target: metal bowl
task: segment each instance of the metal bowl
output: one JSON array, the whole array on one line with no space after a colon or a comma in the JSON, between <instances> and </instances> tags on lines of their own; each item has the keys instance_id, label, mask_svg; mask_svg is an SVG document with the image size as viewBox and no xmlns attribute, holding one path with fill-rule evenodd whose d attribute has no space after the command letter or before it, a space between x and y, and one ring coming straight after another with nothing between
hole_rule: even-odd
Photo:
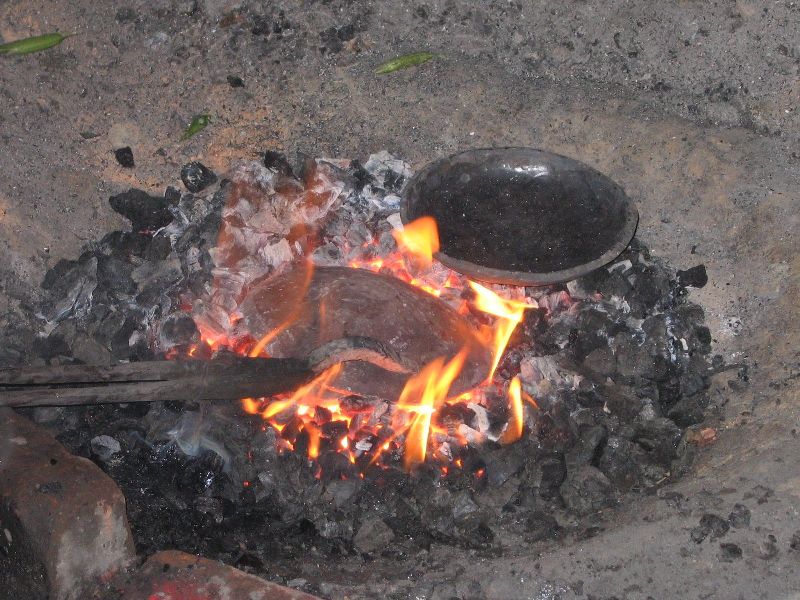
<instances>
[{"instance_id":1,"label":"metal bowl","mask_svg":"<svg viewBox=\"0 0 800 600\"><path fill-rule=\"evenodd\" d=\"M441 249L435 257L446 266L477 280L514 285L533 286L568 281L588 273L610 262L624 250L634 235L638 221L638 212L621 187L600 172L574 159L532 148L496 148L470 150L431 163L419 172L405 188L401 217L405 224L425 215L434 217L438 223Z\"/></svg>"}]
</instances>

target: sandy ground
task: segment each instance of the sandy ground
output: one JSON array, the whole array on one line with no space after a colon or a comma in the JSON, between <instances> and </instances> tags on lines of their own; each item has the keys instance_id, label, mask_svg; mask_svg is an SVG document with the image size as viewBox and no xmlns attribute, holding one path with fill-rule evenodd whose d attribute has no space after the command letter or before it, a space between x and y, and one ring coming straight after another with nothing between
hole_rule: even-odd
<instances>
[{"instance_id":1,"label":"sandy ground","mask_svg":"<svg viewBox=\"0 0 800 600\"><path fill-rule=\"evenodd\" d=\"M634 499L609 516L606 529L591 539L521 550L519 556L490 560L444 550L430 555L430 571L483 579L479 598L800 598L800 549L790 549L791 537L800 530L800 441L798 437L800 215L800 4L793 2L610 2L435 1L403 3L334 0L274 3L164 0L119 2L0 1L0 36L5 41L55 30L80 34L45 53L0 61L0 327L34 295L45 270L61 258L74 256L82 244L124 224L108 205L108 196L133 186L159 192L179 183L179 165L196 158L222 172L234 160L254 158L266 148L324 156L363 158L384 148L420 166L431 159L468 147L531 145L570 155L602 170L623 185L640 209L639 237L679 269L705 263L711 283L692 295L706 310L718 354L749 366L750 382L741 382L732 371L715 377L710 425L720 429L719 440L700 454L691 472L678 484L653 497ZM688 533L705 511L726 515L737 501L752 510L752 525L698 546ZM395 55L425 49L436 51L438 58L416 69L376 77L375 66ZM187 142L179 141L185 125L199 112L212 115L212 125ZM115 161L113 149L128 145L134 150L135 169L124 169ZM431 588L430 597L473 597L455 586ZM722 560L720 542L740 545L742 559ZM232 89L226 77L241 76L246 86ZM777 554L765 550L774 535Z\"/></svg>"}]
</instances>

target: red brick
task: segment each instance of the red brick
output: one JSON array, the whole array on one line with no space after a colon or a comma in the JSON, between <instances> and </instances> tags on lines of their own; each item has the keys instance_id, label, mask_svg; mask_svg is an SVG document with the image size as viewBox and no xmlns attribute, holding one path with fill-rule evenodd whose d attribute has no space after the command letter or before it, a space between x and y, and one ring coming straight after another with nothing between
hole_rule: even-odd
<instances>
[{"instance_id":1,"label":"red brick","mask_svg":"<svg viewBox=\"0 0 800 600\"><path fill-rule=\"evenodd\" d=\"M10 409L0 407L0 541L13 557L32 556L43 565L53 600L81 600L96 583L107 579L135 558L133 542L126 516L124 497L114 482L89 460L73 456L46 431Z\"/></svg>"},{"instance_id":2,"label":"red brick","mask_svg":"<svg viewBox=\"0 0 800 600\"><path fill-rule=\"evenodd\" d=\"M121 591L120 600L319 600L317 597L267 581L215 561L177 551L164 551L151 556L140 569L129 576Z\"/></svg>"}]
</instances>

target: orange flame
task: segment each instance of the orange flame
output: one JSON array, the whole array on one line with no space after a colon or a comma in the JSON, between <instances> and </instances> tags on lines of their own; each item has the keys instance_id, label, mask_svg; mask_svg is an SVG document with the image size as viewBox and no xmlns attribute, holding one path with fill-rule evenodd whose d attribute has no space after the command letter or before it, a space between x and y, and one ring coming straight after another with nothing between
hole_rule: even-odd
<instances>
[{"instance_id":1,"label":"orange flame","mask_svg":"<svg viewBox=\"0 0 800 600\"><path fill-rule=\"evenodd\" d=\"M522 320L525 310L529 308L535 308L536 304L528 304L521 301L504 299L491 290L471 280L469 284L476 295L474 302L476 308L498 318L494 326L492 335L493 339L492 346L493 360L487 381L491 381L513 332L518 324Z\"/></svg>"},{"instance_id":2,"label":"orange flame","mask_svg":"<svg viewBox=\"0 0 800 600\"><path fill-rule=\"evenodd\" d=\"M506 428L498 441L502 444L506 445L514 442L521 438L523 430L523 411L521 382L519 376L515 376L510 382L508 390L509 407L510 417Z\"/></svg>"},{"instance_id":3,"label":"orange flame","mask_svg":"<svg viewBox=\"0 0 800 600\"><path fill-rule=\"evenodd\" d=\"M438 425L433 418L445 404L477 402L482 395L479 388L452 398L448 396L452 385L461 371L469 353L466 347L449 361L444 357L437 357L407 381L391 412L391 429L387 438L379 415L373 420L371 409L364 410L342 401L349 393L334 385L343 366L338 364L324 371L311 382L292 393L269 399L243 398L242 405L246 413L259 415L283 436L278 441L284 449L295 450L298 432L305 432L308 438L308 458L319 458L322 444L346 456L353 465L366 451L371 455L365 464L375 465L381 454L403 445L404 465L407 471L424 462L429 455L428 446L434 440L462 444L472 443L472 437L447 424ZM495 317L493 323L482 329L484 342L492 353L491 368L483 385L490 385L515 328L522 319L526 309L536 307L536 303L504 298L501 292L471 281L454 272L432 267L433 256L440 248L436 221L430 217L423 217L405 226L404 230L393 232L400 250L385 257L370 256L371 241L364 245L364 256L350 261L349 266L388 273L447 302L464 316L474 309ZM508 386L509 421L498 441L502 444L511 444L521 437L524 429L524 401L536 408L536 403L522 388L519 377L515 377ZM251 357L264 355L266 346L298 319L313 273L313 266L308 262L299 283L297 305L280 325L262 337L248 353ZM453 458L447 444L432 454L440 460L452 460L455 466L462 467L461 458ZM324 301L319 308L320 336L324 340L329 317ZM343 436L336 427L336 437L330 437L324 425L333 421L344 422L347 428ZM474 295L469 302L464 292L469 285ZM445 466L441 472L446 475L448 470Z\"/></svg>"},{"instance_id":4,"label":"orange flame","mask_svg":"<svg viewBox=\"0 0 800 600\"><path fill-rule=\"evenodd\" d=\"M419 373L408 380L398 400L397 409L412 413L411 424L407 432L404 459L405 468L409 469L425 460L432 416L447 398L451 385L460 372L467 357L467 352L463 350L446 364L444 357L436 358L425 366Z\"/></svg>"},{"instance_id":5,"label":"orange flame","mask_svg":"<svg viewBox=\"0 0 800 600\"><path fill-rule=\"evenodd\" d=\"M393 231L393 235L400 249L415 257L420 267L425 269L431 266L433 259L433 254L439 251L440 246L437 223L433 217L425 216L408 223L402 230Z\"/></svg>"}]
</instances>

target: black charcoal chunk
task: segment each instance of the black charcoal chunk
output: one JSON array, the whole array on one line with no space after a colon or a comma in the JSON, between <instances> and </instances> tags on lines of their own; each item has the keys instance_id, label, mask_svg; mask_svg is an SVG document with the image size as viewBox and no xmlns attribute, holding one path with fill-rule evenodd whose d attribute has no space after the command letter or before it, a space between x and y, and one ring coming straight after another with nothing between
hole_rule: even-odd
<instances>
[{"instance_id":1,"label":"black charcoal chunk","mask_svg":"<svg viewBox=\"0 0 800 600\"><path fill-rule=\"evenodd\" d=\"M181 199L181 192L176 188L172 186L167 186L164 193L164 197L167 202L173 205L175 205L179 203Z\"/></svg>"},{"instance_id":2,"label":"black charcoal chunk","mask_svg":"<svg viewBox=\"0 0 800 600\"><path fill-rule=\"evenodd\" d=\"M708 282L708 277L705 265L701 264L684 271L680 270L676 273L679 285L683 287L703 288Z\"/></svg>"},{"instance_id":3,"label":"black charcoal chunk","mask_svg":"<svg viewBox=\"0 0 800 600\"><path fill-rule=\"evenodd\" d=\"M702 422L705 409L709 401L707 394L700 393L692 396L682 397L667 411L667 416L671 419L678 425L682 427L687 427Z\"/></svg>"},{"instance_id":4,"label":"black charcoal chunk","mask_svg":"<svg viewBox=\"0 0 800 600\"><path fill-rule=\"evenodd\" d=\"M129 168L134 168L135 165L133 153L131 148L126 146L118 149L114 150L114 154L117 161L122 167Z\"/></svg>"},{"instance_id":5,"label":"black charcoal chunk","mask_svg":"<svg viewBox=\"0 0 800 600\"><path fill-rule=\"evenodd\" d=\"M164 198L152 196L141 190L132 188L126 192L110 197L109 201L113 210L120 214L131 222L133 231L157 230L167 225L173 220L173 216L168 207L168 203Z\"/></svg>"},{"instance_id":6,"label":"black charcoal chunk","mask_svg":"<svg viewBox=\"0 0 800 600\"><path fill-rule=\"evenodd\" d=\"M560 494L568 509L579 515L585 515L609 506L614 502L614 496L612 486L607 477L597 468L590 466L583 466L573 471L569 471L566 479L560 488Z\"/></svg>"},{"instance_id":7,"label":"black charcoal chunk","mask_svg":"<svg viewBox=\"0 0 800 600\"><path fill-rule=\"evenodd\" d=\"M187 346L200 342L200 335L195 323L191 316L185 313L173 313L166 318L162 323L160 329L160 346L162 350L167 350L177 346Z\"/></svg>"},{"instance_id":8,"label":"black charcoal chunk","mask_svg":"<svg viewBox=\"0 0 800 600\"><path fill-rule=\"evenodd\" d=\"M561 528L555 518L543 511L533 511L525 520L524 526L527 539L531 542L535 542L557 538L561 532Z\"/></svg>"},{"instance_id":9,"label":"black charcoal chunk","mask_svg":"<svg viewBox=\"0 0 800 600\"><path fill-rule=\"evenodd\" d=\"M227 81L231 88L241 88L245 87L244 81L241 77L233 75L227 75Z\"/></svg>"},{"instance_id":10,"label":"black charcoal chunk","mask_svg":"<svg viewBox=\"0 0 800 600\"><path fill-rule=\"evenodd\" d=\"M267 168L276 173L285 177L294 177L294 175L292 167L283 153L271 150L264 151L263 163Z\"/></svg>"},{"instance_id":11,"label":"black charcoal chunk","mask_svg":"<svg viewBox=\"0 0 800 600\"><path fill-rule=\"evenodd\" d=\"M378 552L387 548L394 538L394 532L381 518L371 517L363 521L353 539L354 546L361 552L367 554Z\"/></svg>"},{"instance_id":12,"label":"black charcoal chunk","mask_svg":"<svg viewBox=\"0 0 800 600\"><path fill-rule=\"evenodd\" d=\"M136 285L131 276L134 268L131 264L113 256L102 256L98 258L97 273L98 284L105 287L109 291L116 294L130 294L134 293L136 289Z\"/></svg>"},{"instance_id":13,"label":"black charcoal chunk","mask_svg":"<svg viewBox=\"0 0 800 600\"><path fill-rule=\"evenodd\" d=\"M621 437L613 436L608 439L598 464L600 469L616 487L623 491L628 491L638 483L642 474L643 465L646 461L645 452L634 443Z\"/></svg>"},{"instance_id":14,"label":"black charcoal chunk","mask_svg":"<svg viewBox=\"0 0 800 600\"><path fill-rule=\"evenodd\" d=\"M180 173L181 179L186 189L191 192L196 193L201 191L217 181L217 177L214 172L198 161L193 161L183 166Z\"/></svg>"},{"instance_id":15,"label":"black charcoal chunk","mask_svg":"<svg viewBox=\"0 0 800 600\"><path fill-rule=\"evenodd\" d=\"M606 431L604 427L600 426L595 426L584 429L581 433L577 442L566 454L565 459L567 469L576 469L581 466L588 464L592 461L606 437Z\"/></svg>"}]
</instances>

